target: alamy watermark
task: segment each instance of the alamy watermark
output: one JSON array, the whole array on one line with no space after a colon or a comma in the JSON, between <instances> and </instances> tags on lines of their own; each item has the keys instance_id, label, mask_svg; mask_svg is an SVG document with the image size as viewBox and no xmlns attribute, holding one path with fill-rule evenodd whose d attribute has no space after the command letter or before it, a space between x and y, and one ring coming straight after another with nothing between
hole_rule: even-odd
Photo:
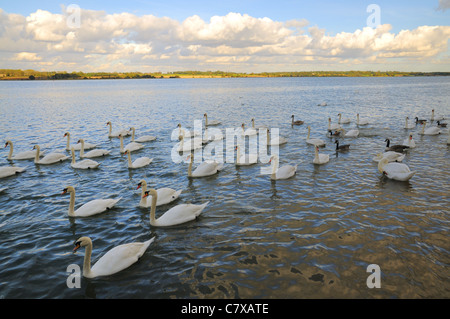
<instances>
[{"instance_id":1,"label":"alamy watermark","mask_svg":"<svg viewBox=\"0 0 450 319\"><path fill-rule=\"evenodd\" d=\"M79 5L75 4L70 4L67 8L63 8L64 13L66 16L66 24L69 28L74 29L80 28L81 26L81 9Z\"/></svg>"},{"instance_id":2,"label":"alamy watermark","mask_svg":"<svg viewBox=\"0 0 450 319\"><path fill-rule=\"evenodd\" d=\"M366 23L368 27L375 28L381 25L381 9L379 5L375 4L371 4L367 6L366 10L368 13L372 13L367 17Z\"/></svg>"}]
</instances>

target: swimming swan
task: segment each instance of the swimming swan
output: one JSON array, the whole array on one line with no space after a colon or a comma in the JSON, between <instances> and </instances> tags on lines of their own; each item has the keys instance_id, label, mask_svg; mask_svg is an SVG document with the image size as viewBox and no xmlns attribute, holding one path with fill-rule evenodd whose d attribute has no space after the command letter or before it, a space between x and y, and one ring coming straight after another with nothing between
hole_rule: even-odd
<instances>
[{"instance_id":1,"label":"swimming swan","mask_svg":"<svg viewBox=\"0 0 450 319\"><path fill-rule=\"evenodd\" d=\"M416 144L414 140L413 141L413 137L411 133L408 138L403 141L403 145L408 146L410 148L415 148L416 146Z\"/></svg>"},{"instance_id":2,"label":"swimming swan","mask_svg":"<svg viewBox=\"0 0 450 319\"><path fill-rule=\"evenodd\" d=\"M327 154L319 154L319 146L316 145L315 148L315 156L313 160L313 163L316 164L324 164L329 162L329 155Z\"/></svg>"},{"instance_id":3,"label":"swimming swan","mask_svg":"<svg viewBox=\"0 0 450 319\"><path fill-rule=\"evenodd\" d=\"M178 152L182 152L191 151L197 149L202 148L203 142L202 144L202 139L203 138L199 137L190 138L185 141L184 132L179 137L179 141L181 141L175 145L176 149Z\"/></svg>"},{"instance_id":4,"label":"swimming swan","mask_svg":"<svg viewBox=\"0 0 450 319\"><path fill-rule=\"evenodd\" d=\"M70 133L68 132L67 131L64 135L64 137L67 137L66 150L69 151L71 150L71 147L78 151L81 149L81 145L77 143L77 144L70 146ZM96 146L96 145L91 143L85 142L84 144L84 148L85 150L95 148Z\"/></svg>"},{"instance_id":5,"label":"swimming swan","mask_svg":"<svg viewBox=\"0 0 450 319\"><path fill-rule=\"evenodd\" d=\"M177 190L170 188L160 188L156 190L158 195L157 198L156 206L159 206L164 205L176 200L180 195L182 191L183 190ZM152 196L151 195L144 197L145 193L147 190L147 185L146 181L142 179L137 185L137 189L142 188L141 197L139 204L140 207L147 208L151 206L151 198L150 199L150 201L147 201L147 197L150 197Z\"/></svg>"},{"instance_id":6,"label":"swimming swan","mask_svg":"<svg viewBox=\"0 0 450 319\"><path fill-rule=\"evenodd\" d=\"M7 159L10 160L17 160L34 159L36 155L37 150L25 151L19 153L14 156L12 156L13 152L13 144L9 139L5 144L5 148L8 146L10 146L10 150ZM42 152L41 151L40 156L42 156L44 152Z\"/></svg>"},{"instance_id":7,"label":"swimming swan","mask_svg":"<svg viewBox=\"0 0 450 319\"><path fill-rule=\"evenodd\" d=\"M76 142L81 144L80 155L79 153L80 158L91 158L105 156L111 153L110 152L109 150L101 149L95 149L90 151L86 153L84 153L84 139L81 139Z\"/></svg>"},{"instance_id":8,"label":"swimming swan","mask_svg":"<svg viewBox=\"0 0 450 319\"><path fill-rule=\"evenodd\" d=\"M409 118L410 117L406 117L405 122L405 127L403 128L407 129L411 129L416 127L416 124L414 123L409 124L408 122Z\"/></svg>"},{"instance_id":9,"label":"swimming swan","mask_svg":"<svg viewBox=\"0 0 450 319\"><path fill-rule=\"evenodd\" d=\"M421 124L423 125L422 130L419 134L424 135L437 135L441 133L440 129L437 127L430 127L426 129L425 130L426 123Z\"/></svg>"},{"instance_id":10,"label":"swimming swan","mask_svg":"<svg viewBox=\"0 0 450 319\"><path fill-rule=\"evenodd\" d=\"M124 154L127 155L128 159L128 168L134 169L143 167L149 165L153 160L153 158L145 157L140 157L136 159L132 162L130 153L127 149Z\"/></svg>"},{"instance_id":11,"label":"swimming swan","mask_svg":"<svg viewBox=\"0 0 450 319\"><path fill-rule=\"evenodd\" d=\"M156 207L158 192L154 189L149 189L149 191L146 191L143 197L152 196L152 199L150 215L150 225L157 227L163 227L177 225L185 223L196 219L202 212L209 202L207 202L201 205L191 204L180 204L170 209L157 219L155 217L156 211Z\"/></svg>"},{"instance_id":12,"label":"swimming swan","mask_svg":"<svg viewBox=\"0 0 450 319\"><path fill-rule=\"evenodd\" d=\"M120 153L125 153L125 151L131 152L139 150L145 147L144 146L142 143L132 142L128 143L124 148L123 135L121 134L119 134L120 142Z\"/></svg>"},{"instance_id":13,"label":"swimming swan","mask_svg":"<svg viewBox=\"0 0 450 319\"><path fill-rule=\"evenodd\" d=\"M106 124L107 125L109 125L109 130L108 137L112 138L115 137L120 137L120 135L125 136L127 136L131 134L131 132L124 129L120 131L115 131L117 132L112 133L112 124L109 120Z\"/></svg>"},{"instance_id":14,"label":"swimming swan","mask_svg":"<svg viewBox=\"0 0 450 319\"><path fill-rule=\"evenodd\" d=\"M344 134L344 137L358 137L360 132L358 129L352 129L347 132L346 133L345 129L341 129L341 130Z\"/></svg>"},{"instance_id":15,"label":"swimming swan","mask_svg":"<svg viewBox=\"0 0 450 319\"><path fill-rule=\"evenodd\" d=\"M80 237L75 243L75 247L72 251L76 252L81 247L86 247L83 266L83 276L87 278L93 278L101 276L108 276L114 274L127 268L138 261L140 257L144 254L147 249L154 240L154 237L147 241L143 242L136 242L120 245L113 248L105 254L91 267L92 242L89 237Z\"/></svg>"},{"instance_id":16,"label":"swimming swan","mask_svg":"<svg viewBox=\"0 0 450 319\"><path fill-rule=\"evenodd\" d=\"M328 131L337 130L341 129L341 126L338 124L331 124L331 119L329 116L328 123Z\"/></svg>"},{"instance_id":17,"label":"swimming swan","mask_svg":"<svg viewBox=\"0 0 450 319\"><path fill-rule=\"evenodd\" d=\"M383 153L378 153L372 160L378 162L384 158L388 158L388 162L400 162L404 159L406 155L403 153L396 152L392 151L388 151Z\"/></svg>"},{"instance_id":18,"label":"swimming swan","mask_svg":"<svg viewBox=\"0 0 450 319\"><path fill-rule=\"evenodd\" d=\"M235 149L237 152L236 165L242 166L245 165L249 165L256 164L258 159L258 155L256 154L245 154L241 155L240 152L240 147L238 144L235 148Z\"/></svg>"},{"instance_id":19,"label":"swimming swan","mask_svg":"<svg viewBox=\"0 0 450 319\"><path fill-rule=\"evenodd\" d=\"M208 118L207 113L204 113L205 123L205 127L210 126L215 126L221 124L221 122L216 120L209 121Z\"/></svg>"},{"instance_id":20,"label":"swimming swan","mask_svg":"<svg viewBox=\"0 0 450 319\"><path fill-rule=\"evenodd\" d=\"M188 169L188 177L204 177L213 175L219 172L223 167L223 163L219 163L215 161L203 161L192 173L192 167L194 159L194 154L193 152L188 156L188 160L190 157L190 161Z\"/></svg>"},{"instance_id":21,"label":"swimming swan","mask_svg":"<svg viewBox=\"0 0 450 319\"><path fill-rule=\"evenodd\" d=\"M379 161L378 165L378 169L380 173L384 174L386 176L390 179L401 181L407 181L412 178L412 177L415 173L415 171L411 171L409 167L406 164L393 162L394 163L389 163L388 158L384 158Z\"/></svg>"},{"instance_id":22,"label":"swimming swan","mask_svg":"<svg viewBox=\"0 0 450 319\"><path fill-rule=\"evenodd\" d=\"M285 137L279 136L272 138L270 138L270 131L271 130L267 129L267 145L271 146L276 145L282 145L287 143L288 141Z\"/></svg>"},{"instance_id":23,"label":"swimming swan","mask_svg":"<svg viewBox=\"0 0 450 319\"><path fill-rule=\"evenodd\" d=\"M270 164L271 162L271 180L280 180L287 179L295 175L297 169L297 165L285 165L281 167L279 167L279 160L278 156L274 155L272 155L269 161Z\"/></svg>"},{"instance_id":24,"label":"swimming swan","mask_svg":"<svg viewBox=\"0 0 450 319\"><path fill-rule=\"evenodd\" d=\"M67 187L63 189L62 195L67 194L65 193L70 193L70 200L68 214L71 217L86 217L94 215L99 214L114 207L121 198L115 199L98 199L92 200L86 203L81 206L76 210L74 209L75 201L75 188L71 186L67 186Z\"/></svg>"},{"instance_id":25,"label":"swimming swan","mask_svg":"<svg viewBox=\"0 0 450 319\"><path fill-rule=\"evenodd\" d=\"M40 148L37 144L32 149L36 149L36 153L34 161L34 163L39 164L52 164L56 163L61 162L69 158L69 156L67 156L62 153L58 153L56 152L47 154L41 159L39 158L40 154Z\"/></svg>"},{"instance_id":26,"label":"swimming swan","mask_svg":"<svg viewBox=\"0 0 450 319\"><path fill-rule=\"evenodd\" d=\"M130 129L132 132L132 137L131 141L134 142L142 143L143 142L148 142L156 140L156 136L146 135L140 137L136 139L135 138L135 127L131 127Z\"/></svg>"},{"instance_id":27,"label":"swimming swan","mask_svg":"<svg viewBox=\"0 0 450 319\"><path fill-rule=\"evenodd\" d=\"M6 167L0 167L0 178L3 178L15 175L26 170L26 168L20 167L8 166L4 166Z\"/></svg>"},{"instance_id":28,"label":"swimming swan","mask_svg":"<svg viewBox=\"0 0 450 319\"><path fill-rule=\"evenodd\" d=\"M325 146L325 142L323 140L316 138L310 138L310 126L308 126L308 132L306 141L308 144L320 146Z\"/></svg>"},{"instance_id":29,"label":"swimming swan","mask_svg":"<svg viewBox=\"0 0 450 319\"><path fill-rule=\"evenodd\" d=\"M89 159L85 159L78 162L76 162L75 155L75 151L73 146L71 150L72 161L71 163L71 167L77 169L92 169L96 168L101 164L96 161Z\"/></svg>"},{"instance_id":30,"label":"swimming swan","mask_svg":"<svg viewBox=\"0 0 450 319\"><path fill-rule=\"evenodd\" d=\"M341 115L342 116L340 112L338 115L339 118L338 123L339 124L347 124L351 122L351 120L352 119L348 118L341 119Z\"/></svg>"},{"instance_id":31,"label":"swimming swan","mask_svg":"<svg viewBox=\"0 0 450 319\"><path fill-rule=\"evenodd\" d=\"M367 125L369 124L368 120L362 119L364 120L360 120L359 113L357 115L357 125Z\"/></svg>"}]
</instances>

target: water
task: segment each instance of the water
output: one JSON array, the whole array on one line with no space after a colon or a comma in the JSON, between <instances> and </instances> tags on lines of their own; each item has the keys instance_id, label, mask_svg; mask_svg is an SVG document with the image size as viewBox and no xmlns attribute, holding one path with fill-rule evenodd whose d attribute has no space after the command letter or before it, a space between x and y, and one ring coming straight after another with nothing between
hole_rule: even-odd
<instances>
[{"instance_id":1,"label":"water","mask_svg":"<svg viewBox=\"0 0 450 319\"><path fill-rule=\"evenodd\" d=\"M32 160L9 162L6 158L9 148L1 149L1 165L27 166L25 173L0 180L0 208L0 298L449 298L449 167L450 149L446 143L448 130L437 136L420 136L420 128L404 130L405 116L430 118L432 109L448 118L450 114L450 77L420 77L415 78L288 78L42 81L0 82L1 139L14 142L14 153L31 149L36 143L48 152L59 150L66 153L64 132L71 132L71 144L80 138L112 151L110 156L99 158L100 168L92 171L73 171L69 161L53 165L35 165ZM290 142L279 148L280 164L299 164L296 176L287 180L271 181L268 175L261 175L260 168L269 164L239 167L227 162L223 171L212 177L191 180L187 178L187 164L172 162L171 151L176 142L170 138L178 123L191 129L206 111L210 120L220 120L222 129L249 125L253 116L256 124L277 128ZM81 288L67 288L69 264L83 265L84 248L73 254L73 242L81 236L90 236L93 241L93 263L108 250L120 244L157 238L142 258L128 269L109 277L81 280ZM197 221L168 228L156 228L149 225L149 210L138 207L141 192L135 187L144 178L151 188L170 187L184 190L177 202L157 209L157 215L176 204L211 202ZM418 146L407 154L404 162L418 173L408 182L396 182L382 177L371 157L384 150L386 137L396 145L405 139L411 131ZM137 170L128 170L126 157L119 154L119 139L108 139L106 121L111 121L115 130L135 126L137 135L155 135L159 138L131 156L152 156L151 166ZM357 113L372 123L360 129L360 138L340 140L351 145L351 151L336 155L334 140L326 136L329 116L335 124L339 112L353 121L344 128L354 128ZM117 206L108 212L88 218L71 218L67 216L69 196L60 194L68 184L76 188L76 207L91 199L123 197ZM328 145L319 152L330 154L331 162L321 166L313 165L314 149L306 143L307 125L311 125L311 136L325 139ZM369 264L378 264L381 270L381 288L368 289L366 282ZM291 114L307 123L297 127L290 127ZM325 101L328 106L316 106Z\"/></svg>"}]
</instances>

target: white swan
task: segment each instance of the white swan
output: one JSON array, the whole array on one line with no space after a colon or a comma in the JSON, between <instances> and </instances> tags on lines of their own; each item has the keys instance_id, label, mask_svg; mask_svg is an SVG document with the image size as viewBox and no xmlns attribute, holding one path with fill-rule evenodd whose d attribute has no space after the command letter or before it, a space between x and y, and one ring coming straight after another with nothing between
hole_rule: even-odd
<instances>
[{"instance_id":1,"label":"white swan","mask_svg":"<svg viewBox=\"0 0 450 319\"><path fill-rule=\"evenodd\" d=\"M209 129L207 128L205 128L204 135L202 141L203 144L206 144L213 141L223 140L224 137L222 133L223 132L216 128ZM210 133L212 130L212 134Z\"/></svg>"},{"instance_id":2,"label":"white swan","mask_svg":"<svg viewBox=\"0 0 450 319\"><path fill-rule=\"evenodd\" d=\"M170 209L157 219L155 218L156 212L156 206L158 193L155 189L151 189L145 192L144 197L151 195L152 199L150 215L150 225L158 227L163 227L177 225L191 221L196 219L202 212L209 202L200 205L192 204L180 204Z\"/></svg>"},{"instance_id":3,"label":"white swan","mask_svg":"<svg viewBox=\"0 0 450 319\"><path fill-rule=\"evenodd\" d=\"M271 177L269 177L273 180L278 180L287 179L295 175L297 169L297 165L285 165L281 167L279 167L279 161L278 156L274 155L272 155L270 159L269 163L271 163Z\"/></svg>"},{"instance_id":4,"label":"white swan","mask_svg":"<svg viewBox=\"0 0 450 319\"><path fill-rule=\"evenodd\" d=\"M89 159L85 159L78 162L76 162L75 155L75 151L73 147L72 146L71 153L72 159L71 166L72 168L79 169L92 169L96 168L101 164L96 161Z\"/></svg>"},{"instance_id":5,"label":"white swan","mask_svg":"<svg viewBox=\"0 0 450 319\"><path fill-rule=\"evenodd\" d=\"M90 151L86 153L84 153L84 139L81 139L76 142L81 144L80 155L79 153L80 158L91 158L105 156L111 153L110 152L109 150L101 149L95 149Z\"/></svg>"},{"instance_id":6,"label":"white swan","mask_svg":"<svg viewBox=\"0 0 450 319\"><path fill-rule=\"evenodd\" d=\"M256 129L251 127L252 128L245 129L245 125L244 122L241 126L241 135L244 136L253 136L258 134L257 130Z\"/></svg>"},{"instance_id":7,"label":"white swan","mask_svg":"<svg viewBox=\"0 0 450 319\"><path fill-rule=\"evenodd\" d=\"M68 132L67 131L64 135L64 137L67 137L66 150L69 151L70 151L72 147L77 151L81 149L81 145L77 143L77 144L71 146L70 143L70 133ZM91 143L85 142L84 144L84 148L85 150L95 148L96 146L96 145Z\"/></svg>"},{"instance_id":8,"label":"white swan","mask_svg":"<svg viewBox=\"0 0 450 319\"><path fill-rule=\"evenodd\" d=\"M261 129L267 129L269 128L265 125L263 125L255 126L255 120L253 117L251 120L252 125L252 129L256 130Z\"/></svg>"},{"instance_id":9,"label":"white swan","mask_svg":"<svg viewBox=\"0 0 450 319\"><path fill-rule=\"evenodd\" d=\"M7 166L3 166L5 167L0 167L0 178L3 178L15 175L26 170L26 168L21 167Z\"/></svg>"},{"instance_id":10,"label":"white swan","mask_svg":"<svg viewBox=\"0 0 450 319\"><path fill-rule=\"evenodd\" d=\"M103 276L108 276L114 274L127 268L136 262L142 256L153 241L155 237L154 237L147 241L143 242L136 242L120 245L113 248L105 254L91 267L92 242L89 237L80 237L75 243L75 247L73 251L76 252L81 247L86 247L83 266L83 276L87 278L93 278Z\"/></svg>"},{"instance_id":11,"label":"white swan","mask_svg":"<svg viewBox=\"0 0 450 319\"><path fill-rule=\"evenodd\" d=\"M70 192L70 200L68 214L71 217L86 217L99 214L105 211L113 208L121 198L115 199L98 199L92 200L84 204L77 209L74 209L75 203L75 188L72 186L68 186L63 190L62 195Z\"/></svg>"},{"instance_id":12,"label":"white swan","mask_svg":"<svg viewBox=\"0 0 450 319\"><path fill-rule=\"evenodd\" d=\"M416 124L414 122L410 124L409 125L408 119L409 121L409 117L406 117L405 122L405 127L403 128L407 129L411 129L416 127Z\"/></svg>"},{"instance_id":13,"label":"white swan","mask_svg":"<svg viewBox=\"0 0 450 319\"><path fill-rule=\"evenodd\" d=\"M61 162L68 159L70 157L61 153L57 153L57 152L46 154L42 159L38 158L40 157L40 149L39 145L35 145L32 149L36 149L36 153L34 161L34 163L39 164L52 164L56 163Z\"/></svg>"},{"instance_id":14,"label":"white swan","mask_svg":"<svg viewBox=\"0 0 450 319\"><path fill-rule=\"evenodd\" d=\"M157 198L156 206L159 206L164 205L176 200L180 195L182 191L183 190L177 190L170 188L160 188L156 190L158 195ZM151 206L151 197L149 203L146 198L152 196L150 195L144 197L145 193L147 190L147 184L145 180L141 180L138 185L136 189L142 188L141 197L139 205L141 207L147 208Z\"/></svg>"},{"instance_id":15,"label":"white swan","mask_svg":"<svg viewBox=\"0 0 450 319\"><path fill-rule=\"evenodd\" d=\"M442 115L437 115L435 119L435 116L434 109L432 109L431 121L438 120L440 121L445 119L444 118Z\"/></svg>"},{"instance_id":16,"label":"white swan","mask_svg":"<svg viewBox=\"0 0 450 319\"><path fill-rule=\"evenodd\" d=\"M403 145L408 146L410 148L415 148L416 146L416 144L414 140L413 141L413 137L412 134L409 134L409 137L404 140Z\"/></svg>"},{"instance_id":17,"label":"white swan","mask_svg":"<svg viewBox=\"0 0 450 319\"><path fill-rule=\"evenodd\" d=\"M202 142L202 138L198 137L190 138L186 140L185 139L184 135L180 135L179 138L180 142L176 144L176 148L178 152L182 152L191 151L197 149L202 148L203 143ZM184 134L184 132L181 133Z\"/></svg>"},{"instance_id":18,"label":"white swan","mask_svg":"<svg viewBox=\"0 0 450 319\"><path fill-rule=\"evenodd\" d=\"M8 146L10 146L10 150L7 159L10 160L17 160L34 159L36 155L37 150L25 151L19 153L14 156L12 156L13 152L13 144L9 139L5 144L5 148ZM42 156L44 152L42 152L41 151L40 156Z\"/></svg>"},{"instance_id":19,"label":"white swan","mask_svg":"<svg viewBox=\"0 0 450 319\"><path fill-rule=\"evenodd\" d=\"M178 136L182 136L187 139L187 138L191 138L196 137L201 135L202 134L197 131L194 131L192 132L183 128L180 123L177 125L178 129ZM172 138L174 138L174 131L172 134Z\"/></svg>"},{"instance_id":20,"label":"white swan","mask_svg":"<svg viewBox=\"0 0 450 319\"><path fill-rule=\"evenodd\" d=\"M235 148L235 149L237 152L236 165L241 165L239 166L256 164L258 159L258 155L256 154L245 154L241 155L240 152L240 147L238 144Z\"/></svg>"},{"instance_id":21,"label":"white swan","mask_svg":"<svg viewBox=\"0 0 450 319\"><path fill-rule=\"evenodd\" d=\"M358 137L360 133L361 132L357 129L352 129L347 132L346 133L345 129L341 129L342 133L343 131L344 137Z\"/></svg>"},{"instance_id":22,"label":"white swan","mask_svg":"<svg viewBox=\"0 0 450 319\"><path fill-rule=\"evenodd\" d=\"M190 161L188 169L188 177L204 177L213 175L219 172L223 167L223 163L219 163L215 161L204 161L193 171L192 172L192 167L194 159L194 153L192 153L188 156L188 160L190 157Z\"/></svg>"},{"instance_id":23,"label":"white swan","mask_svg":"<svg viewBox=\"0 0 450 319\"><path fill-rule=\"evenodd\" d=\"M120 135L125 136L131 135L131 132L128 130L122 129L124 130L114 132L113 134L112 129L112 124L109 120L106 124L107 125L109 125L109 130L108 137L112 138L115 137L120 137Z\"/></svg>"},{"instance_id":24,"label":"white swan","mask_svg":"<svg viewBox=\"0 0 450 319\"><path fill-rule=\"evenodd\" d=\"M204 113L205 123L205 127L210 126L214 126L219 125L222 123L219 121L215 120L209 121L207 115L207 113Z\"/></svg>"},{"instance_id":25,"label":"white swan","mask_svg":"<svg viewBox=\"0 0 450 319\"><path fill-rule=\"evenodd\" d=\"M316 145L315 148L315 156L313 160L313 163L316 164L324 164L329 162L329 158L330 159L328 154L319 154L319 146Z\"/></svg>"},{"instance_id":26,"label":"white swan","mask_svg":"<svg viewBox=\"0 0 450 319\"><path fill-rule=\"evenodd\" d=\"M134 169L143 167L149 165L153 160L153 158L145 157L140 157L136 159L132 162L130 153L127 149L124 154L127 155L128 159L128 168L130 168Z\"/></svg>"},{"instance_id":27,"label":"white swan","mask_svg":"<svg viewBox=\"0 0 450 319\"><path fill-rule=\"evenodd\" d=\"M267 129L267 145L271 146L274 145L282 145L287 143L288 141L285 137L279 136L272 138L270 138L270 131L271 130Z\"/></svg>"},{"instance_id":28,"label":"white swan","mask_svg":"<svg viewBox=\"0 0 450 319\"><path fill-rule=\"evenodd\" d=\"M143 142L148 142L156 140L156 136L146 135L140 137L136 139L135 138L135 127L131 127L130 129L132 132L132 137L131 141L134 142L142 143Z\"/></svg>"},{"instance_id":29,"label":"white swan","mask_svg":"<svg viewBox=\"0 0 450 319\"><path fill-rule=\"evenodd\" d=\"M357 115L357 125L367 125L369 124L368 120L364 119L360 120L359 113Z\"/></svg>"},{"instance_id":30,"label":"white swan","mask_svg":"<svg viewBox=\"0 0 450 319\"><path fill-rule=\"evenodd\" d=\"M347 124L351 122L351 120L352 119L348 118L341 119L342 114L340 113L339 112L338 117L339 117L338 124Z\"/></svg>"},{"instance_id":31,"label":"white swan","mask_svg":"<svg viewBox=\"0 0 450 319\"><path fill-rule=\"evenodd\" d=\"M308 126L308 132L306 141L308 144L320 146L325 146L325 142L321 139L315 138L310 138L310 126Z\"/></svg>"},{"instance_id":32,"label":"white swan","mask_svg":"<svg viewBox=\"0 0 450 319\"><path fill-rule=\"evenodd\" d=\"M378 164L378 168L379 172L385 175L390 179L401 181L407 181L411 179L414 175L416 173L415 171L411 171L410 169L406 164L393 162L391 163L390 164L387 158L384 158L380 160Z\"/></svg>"},{"instance_id":33,"label":"white swan","mask_svg":"<svg viewBox=\"0 0 450 319\"><path fill-rule=\"evenodd\" d=\"M425 128L426 124L425 122L421 125L423 125L422 130L419 134L424 135L437 135L441 133L440 129L437 127L430 127L426 129Z\"/></svg>"},{"instance_id":34,"label":"white swan","mask_svg":"<svg viewBox=\"0 0 450 319\"><path fill-rule=\"evenodd\" d=\"M331 124L331 119L329 116L328 123L328 131L336 130L340 130L341 128L341 126L340 125L335 123L333 124Z\"/></svg>"},{"instance_id":35,"label":"white swan","mask_svg":"<svg viewBox=\"0 0 450 319\"><path fill-rule=\"evenodd\" d=\"M373 159L373 161L378 162L384 158L388 159L388 162L400 162L404 159L406 155L403 153L396 152L392 151L388 151L383 153L378 153Z\"/></svg>"},{"instance_id":36,"label":"white swan","mask_svg":"<svg viewBox=\"0 0 450 319\"><path fill-rule=\"evenodd\" d=\"M124 148L123 135L121 134L119 134L120 142L120 153L125 153L125 151L133 152L141 149L144 148L144 145L140 143L134 142L132 142L128 143Z\"/></svg>"}]
</instances>

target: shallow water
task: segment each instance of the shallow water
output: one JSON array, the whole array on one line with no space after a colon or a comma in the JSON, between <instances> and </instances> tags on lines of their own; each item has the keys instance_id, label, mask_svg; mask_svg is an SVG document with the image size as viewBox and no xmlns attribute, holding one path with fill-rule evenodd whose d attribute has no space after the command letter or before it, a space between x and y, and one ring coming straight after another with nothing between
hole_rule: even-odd
<instances>
[{"instance_id":1,"label":"shallow water","mask_svg":"<svg viewBox=\"0 0 450 319\"><path fill-rule=\"evenodd\" d=\"M53 165L35 165L32 160L7 161L8 148L1 149L1 165L27 166L27 170L16 176L0 179L0 217L0 298L450 298L449 269L449 169L450 148L447 144L448 130L437 136L421 136L419 126L410 130L403 129L406 116L430 119L432 108L439 115L450 116L450 77L417 77L413 78L289 78L39 81L0 82L0 127L3 141L10 139L14 142L14 153L31 149L36 143L48 153L54 151L66 152L64 133L70 132L72 145L80 138L112 151L110 156L95 159L101 163L100 168L90 171L73 170L69 161ZM289 142L279 147L280 164L298 164L297 174L292 179L273 181L259 170L267 163L240 168L228 162L219 174L208 178L188 179L186 162L174 163L171 151L176 142L171 136L178 123L193 129L195 120L202 120L206 111L210 120L221 120L220 129L235 128L255 118L255 124L276 128ZM93 263L115 245L157 238L138 262L120 273L102 278L81 280L81 288L67 288L69 264L83 265L84 248L73 254L73 242L81 236L90 236L93 241ZM156 209L158 214L179 203L209 203L198 220L179 226L158 229L149 225L149 210L138 207L141 192L135 188L142 178L153 188L169 187L184 190L176 202ZM412 132L417 145L402 161L418 172L409 182L391 181L380 175L372 158L384 150L386 137L398 145ZM132 158L145 155L154 159L149 167L129 171L126 158L119 153L119 138L108 139L106 121L111 121L115 130L135 126L137 135L157 135L157 141L146 143L143 150L132 153ZM121 201L110 211L88 218L68 218L69 196L60 194L68 184L76 188L76 207L91 199L122 197ZM336 124L339 112L353 121L344 128L354 128L357 113L372 124L360 128L360 138L340 139L341 144L350 144L350 151L336 154L334 139L327 136L328 116ZM328 144L320 152L330 154L330 162L320 166L312 164L315 149L305 142L309 124L312 136L324 139ZM381 288L368 289L366 282L369 264L378 264L381 270ZM290 127L291 114L306 122L303 126ZM316 106L325 101L328 106Z\"/></svg>"}]
</instances>

